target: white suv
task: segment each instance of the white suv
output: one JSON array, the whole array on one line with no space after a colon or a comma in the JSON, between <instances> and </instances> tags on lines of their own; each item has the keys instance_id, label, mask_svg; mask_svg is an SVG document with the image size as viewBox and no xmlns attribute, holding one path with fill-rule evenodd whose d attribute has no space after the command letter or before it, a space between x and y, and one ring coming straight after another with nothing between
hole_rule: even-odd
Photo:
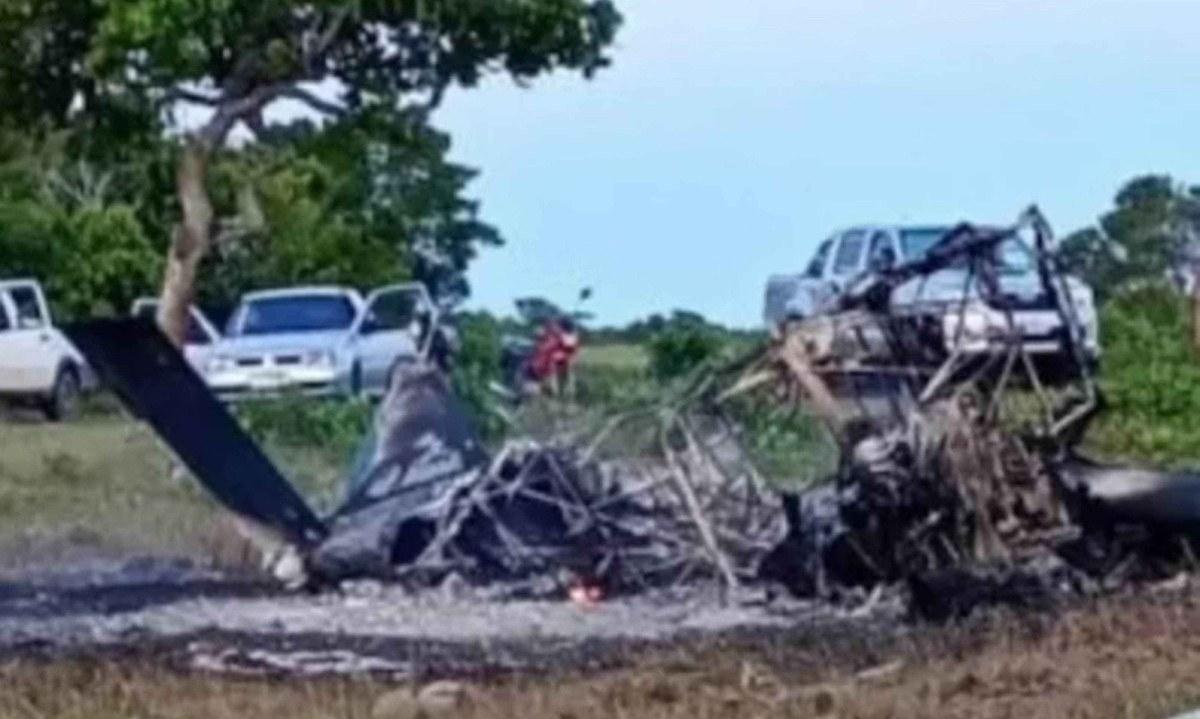
<instances>
[{"instance_id":1,"label":"white suv","mask_svg":"<svg viewBox=\"0 0 1200 719\"><path fill-rule=\"evenodd\" d=\"M0 281L0 399L39 405L50 420L58 421L70 417L75 411L81 393L95 385L94 377L81 355L53 325L50 311L40 285L34 280Z\"/></svg>"}]
</instances>

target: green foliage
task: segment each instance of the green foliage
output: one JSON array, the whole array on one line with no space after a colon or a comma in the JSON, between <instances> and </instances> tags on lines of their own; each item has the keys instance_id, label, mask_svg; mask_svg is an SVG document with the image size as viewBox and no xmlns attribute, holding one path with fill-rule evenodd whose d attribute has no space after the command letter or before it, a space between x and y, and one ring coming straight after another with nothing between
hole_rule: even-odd
<instances>
[{"instance_id":1,"label":"green foliage","mask_svg":"<svg viewBox=\"0 0 1200 719\"><path fill-rule=\"evenodd\" d=\"M654 376L663 381L683 376L716 356L722 348L723 344L718 334L704 328L693 328L680 327L667 330L656 336L650 343L651 366Z\"/></svg>"},{"instance_id":2,"label":"green foliage","mask_svg":"<svg viewBox=\"0 0 1200 719\"><path fill-rule=\"evenodd\" d=\"M591 73L608 63L603 51L612 41L621 18L608 0L467 0L331 0L317 4L295 0L261 0L251 3L234 0L107 0L90 48L88 67L101 76L126 78L131 67L139 68L141 81L153 87L209 80L218 88L234 81L258 85L299 80L338 79L352 99L362 102L366 96L393 97L451 83L473 86L488 67L500 68L519 79L531 78L562 65Z\"/></svg>"},{"instance_id":3,"label":"green foliage","mask_svg":"<svg viewBox=\"0 0 1200 719\"><path fill-rule=\"evenodd\" d=\"M320 401L296 397L251 402L234 406L234 412L248 432L263 446L269 445L286 448L316 448L326 455L349 459L367 433L373 416L373 408L369 402L336 400Z\"/></svg>"},{"instance_id":4,"label":"green foliage","mask_svg":"<svg viewBox=\"0 0 1200 719\"><path fill-rule=\"evenodd\" d=\"M760 472L778 485L794 490L822 481L834 475L837 469L840 455L839 447L825 425L801 408L777 406L775 398L763 397L752 397L733 402L727 411L739 422L745 447Z\"/></svg>"},{"instance_id":5,"label":"green foliage","mask_svg":"<svg viewBox=\"0 0 1200 719\"><path fill-rule=\"evenodd\" d=\"M209 181L222 228L216 251L210 256L199 298L207 306L230 307L246 291L298 283L344 284L364 289L415 278L426 282L439 299L454 300L468 293L464 273L480 247L500 245L500 233L478 217L478 204L464 196L474 171L448 162L449 137L425 125L394 114L373 114L318 128L306 124L272 135L268 144L216 156ZM148 146L134 159L106 158L102 173L95 162L69 163L70 132L35 142L17 132L0 133L0 276L31 275L44 281L58 306L73 315L124 311L135 296L154 293L161 275L162 255L177 218L171 165L176 146L168 139Z\"/></svg>"},{"instance_id":6,"label":"green foliage","mask_svg":"<svg viewBox=\"0 0 1200 719\"><path fill-rule=\"evenodd\" d=\"M1128 285L1162 280L1183 261L1186 244L1200 226L1200 196L1197 189L1179 186L1169 176L1147 175L1130 180L1117 192L1113 209L1101 217L1099 226L1078 231L1062 240L1059 253L1068 268L1088 281L1102 298Z\"/></svg>"},{"instance_id":7,"label":"green foliage","mask_svg":"<svg viewBox=\"0 0 1200 719\"><path fill-rule=\"evenodd\" d=\"M150 287L159 275L160 253L148 236L133 205L112 197L112 176L100 173L87 163L66 164L60 148L49 142L38 147L27 146L18 151L0 140L0 276L31 276L42 280L57 312L66 318L125 311L133 299Z\"/></svg>"},{"instance_id":8,"label":"green foliage","mask_svg":"<svg viewBox=\"0 0 1200 719\"><path fill-rule=\"evenodd\" d=\"M716 358L726 346L726 341L719 329L709 325L698 315L676 313L676 318L649 340L649 348L651 373L660 380L668 380L684 376L701 365Z\"/></svg>"},{"instance_id":9,"label":"green foliage","mask_svg":"<svg viewBox=\"0 0 1200 719\"><path fill-rule=\"evenodd\" d=\"M113 218L80 220L84 233L117 232L125 255L141 243L128 220L133 216L162 255L180 215L173 182L181 143L164 135L183 99L217 109L198 146L219 149L236 119L253 129L259 141L214 158L212 189L217 207L218 254L208 263L220 276L201 291L204 300L226 304L247 288L299 281L327 281L364 286L411 277L426 282L435 296L452 302L466 295L465 270L480 246L500 244L498 232L478 219L478 205L461 194L475 172L446 161L450 139L428 126L429 113L450 86L472 87L488 72L503 72L522 82L562 67L589 75L603 67L621 19L610 0L329 0L325 2L205 0L0 0L0 122L21 128L28 141L45 133L62 133L69 155L114 172L113 201L126 207ZM332 122L322 127L266 125L263 111L283 98L302 101ZM10 223L36 229L52 224L27 206ZM65 269L60 262L25 263L48 281ZM319 98L301 88L321 82L340 96ZM36 248L44 242L28 235L25 243ZM105 289L112 296L128 294L127 289ZM71 299L80 308L97 302Z\"/></svg>"},{"instance_id":10,"label":"green foliage","mask_svg":"<svg viewBox=\"0 0 1200 719\"><path fill-rule=\"evenodd\" d=\"M1090 446L1107 454L1143 459L1166 464L1194 462L1200 458L1200 424L1196 420L1200 407L1200 366L1190 348L1189 310L1185 298L1163 286L1147 286L1115 296L1104 309L1101 322L1104 351L1102 383L1109 406L1089 437Z\"/></svg>"},{"instance_id":11,"label":"green foliage","mask_svg":"<svg viewBox=\"0 0 1200 719\"><path fill-rule=\"evenodd\" d=\"M495 410L496 397L490 386L494 383L501 383L502 332L498 321L487 313L463 313L457 323L461 346L453 368L452 381L456 393L463 400L480 430L487 439L493 439L503 436L506 426L502 418Z\"/></svg>"}]
</instances>

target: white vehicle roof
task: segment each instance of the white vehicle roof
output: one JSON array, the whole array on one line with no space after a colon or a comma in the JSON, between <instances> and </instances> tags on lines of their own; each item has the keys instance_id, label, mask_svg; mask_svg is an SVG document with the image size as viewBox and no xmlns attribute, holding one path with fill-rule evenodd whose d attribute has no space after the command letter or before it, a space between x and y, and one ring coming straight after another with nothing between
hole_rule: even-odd
<instances>
[{"instance_id":1,"label":"white vehicle roof","mask_svg":"<svg viewBox=\"0 0 1200 719\"><path fill-rule=\"evenodd\" d=\"M246 294L241 299L241 304L260 300L310 296L337 296L348 297L357 305L361 305L363 301L361 294L355 289L347 287L324 285L315 285L311 286L302 286L264 290Z\"/></svg>"}]
</instances>

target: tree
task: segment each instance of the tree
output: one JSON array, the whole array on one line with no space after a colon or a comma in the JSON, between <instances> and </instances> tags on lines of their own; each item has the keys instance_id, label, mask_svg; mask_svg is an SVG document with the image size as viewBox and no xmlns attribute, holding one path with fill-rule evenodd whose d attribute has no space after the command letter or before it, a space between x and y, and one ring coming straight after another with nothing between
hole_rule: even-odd
<instances>
[{"instance_id":1,"label":"tree","mask_svg":"<svg viewBox=\"0 0 1200 719\"><path fill-rule=\"evenodd\" d=\"M1060 246L1060 254L1070 270L1083 276L1103 297L1130 283L1166 280L1171 273L1179 270L1189 244L1196 239L1199 215L1196 191L1178 185L1167 175L1146 175L1129 180L1118 192L1114 200L1114 208L1100 218L1099 225L1078 231L1065 238Z\"/></svg>"},{"instance_id":2,"label":"tree","mask_svg":"<svg viewBox=\"0 0 1200 719\"><path fill-rule=\"evenodd\" d=\"M58 313L67 317L82 316L101 311L126 311L131 301L145 290L159 271L159 255L147 235L133 206L115 197L113 174L99 171L86 162L67 162L60 138L37 144L11 133L0 133L0 276L31 276L43 278Z\"/></svg>"},{"instance_id":3,"label":"tree","mask_svg":"<svg viewBox=\"0 0 1200 719\"><path fill-rule=\"evenodd\" d=\"M437 300L450 305L467 294L466 268L480 246L500 245L500 232L478 218L478 204L462 196L475 171L448 162L449 138L430 127L381 110L347 117L318 128L306 121L270 130L259 145L239 153L219 152L210 171L210 190L217 216L225 217L205 271L207 279L200 294L203 303L226 306L247 290L303 282L321 282L369 288L409 279L423 281Z\"/></svg>"},{"instance_id":4,"label":"tree","mask_svg":"<svg viewBox=\"0 0 1200 719\"><path fill-rule=\"evenodd\" d=\"M23 123L33 113L50 123L109 122L112 116L126 117L119 129L150 126L160 111L176 110L183 104L206 108L208 118L185 138L177 163L175 187L181 215L165 263L160 322L174 341L181 341L201 264L212 249L219 228L209 185L209 171L215 156L239 124L258 136L268 130L265 111L280 100L298 101L324 117L342 118L381 108L406 108L423 122L452 86L471 87L493 69L524 82L557 68L578 69L588 76L608 64L606 54L621 20L611 0L260 0L95 0L91 2L0 0L0 36L10 57L0 64L0 88L6 99L0 112Z\"/></svg>"}]
</instances>

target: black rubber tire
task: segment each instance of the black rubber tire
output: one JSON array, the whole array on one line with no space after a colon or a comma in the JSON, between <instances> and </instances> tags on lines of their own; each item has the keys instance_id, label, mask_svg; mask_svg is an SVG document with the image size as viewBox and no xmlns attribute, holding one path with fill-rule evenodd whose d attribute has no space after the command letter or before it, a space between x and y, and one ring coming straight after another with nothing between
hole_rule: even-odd
<instances>
[{"instance_id":1,"label":"black rubber tire","mask_svg":"<svg viewBox=\"0 0 1200 719\"><path fill-rule=\"evenodd\" d=\"M47 419L52 422L64 422L74 418L78 414L80 396L82 388L78 370L71 366L65 366L59 370L49 396L46 400L44 406L44 412Z\"/></svg>"}]
</instances>

